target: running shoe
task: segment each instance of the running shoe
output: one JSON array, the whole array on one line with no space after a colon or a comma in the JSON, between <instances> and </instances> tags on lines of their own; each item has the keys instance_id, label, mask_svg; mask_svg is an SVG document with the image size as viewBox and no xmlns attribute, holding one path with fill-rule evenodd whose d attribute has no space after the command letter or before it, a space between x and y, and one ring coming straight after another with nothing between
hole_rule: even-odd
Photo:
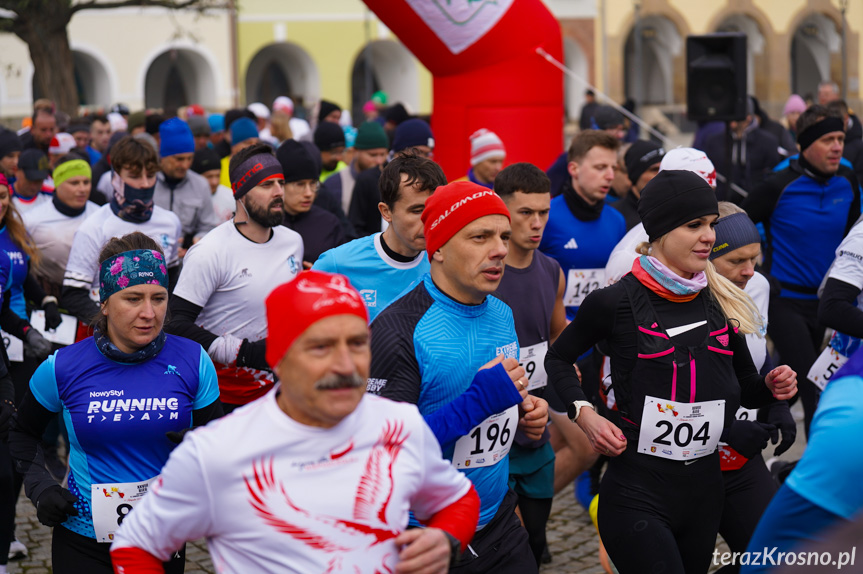
<instances>
[{"instance_id":1,"label":"running shoe","mask_svg":"<svg viewBox=\"0 0 863 574\"><path fill-rule=\"evenodd\" d=\"M11 543L9 548L8 559L11 560L22 560L28 556L28 550L26 546L22 543L16 537Z\"/></svg>"}]
</instances>

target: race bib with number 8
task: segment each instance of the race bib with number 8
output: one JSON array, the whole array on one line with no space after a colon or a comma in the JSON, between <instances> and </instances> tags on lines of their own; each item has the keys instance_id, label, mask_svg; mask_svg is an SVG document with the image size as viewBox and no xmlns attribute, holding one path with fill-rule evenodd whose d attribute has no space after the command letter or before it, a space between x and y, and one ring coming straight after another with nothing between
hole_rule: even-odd
<instances>
[{"instance_id":1,"label":"race bib with number 8","mask_svg":"<svg viewBox=\"0 0 863 574\"><path fill-rule=\"evenodd\" d=\"M548 348L548 342L546 341L527 347L520 348L519 365L524 368L528 379L528 385L527 390L534 390L547 386L547 375L544 366L544 361Z\"/></svg>"},{"instance_id":2,"label":"race bib with number 8","mask_svg":"<svg viewBox=\"0 0 863 574\"><path fill-rule=\"evenodd\" d=\"M577 307L581 305L585 297L590 293L606 285L606 273L604 268L596 269L570 269L567 276L566 289L563 301L565 306L570 307Z\"/></svg>"},{"instance_id":3,"label":"race bib with number 8","mask_svg":"<svg viewBox=\"0 0 863 574\"><path fill-rule=\"evenodd\" d=\"M459 438L455 445L453 457L453 464L458 469L463 469L492 466L496 464L508 454L512 444L518 421L518 406L513 406L505 411L491 416L475 427L466 435Z\"/></svg>"},{"instance_id":4,"label":"race bib with number 8","mask_svg":"<svg viewBox=\"0 0 863 574\"><path fill-rule=\"evenodd\" d=\"M679 403L653 397L646 396L638 444L638 452L652 456L674 460L690 460L709 455L716 450L724 424L725 400L718 400L694 403Z\"/></svg>"},{"instance_id":5,"label":"race bib with number 8","mask_svg":"<svg viewBox=\"0 0 863 574\"><path fill-rule=\"evenodd\" d=\"M92 516L97 542L104 543L113 543L114 536L124 519L143 498L147 493L150 486L157 477L147 481L127 483L119 483L93 484L91 488Z\"/></svg>"},{"instance_id":6,"label":"race bib with number 8","mask_svg":"<svg viewBox=\"0 0 863 574\"><path fill-rule=\"evenodd\" d=\"M808 378L824 392L827 384L838 370L848 361L848 357L841 354L828 345L813 364L808 374Z\"/></svg>"}]
</instances>

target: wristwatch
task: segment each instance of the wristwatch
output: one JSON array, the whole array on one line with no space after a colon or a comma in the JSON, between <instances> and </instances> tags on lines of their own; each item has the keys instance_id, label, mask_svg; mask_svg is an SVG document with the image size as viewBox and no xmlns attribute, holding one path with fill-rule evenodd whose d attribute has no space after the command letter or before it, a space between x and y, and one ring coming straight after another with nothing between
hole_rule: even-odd
<instances>
[{"instance_id":1,"label":"wristwatch","mask_svg":"<svg viewBox=\"0 0 863 574\"><path fill-rule=\"evenodd\" d=\"M568 406L567 410L567 414L572 422L576 422L581 412L581 408L587 407L595 411L594 405L588 401L581 401L577 400Z\"/></svg>"}]
</instances>

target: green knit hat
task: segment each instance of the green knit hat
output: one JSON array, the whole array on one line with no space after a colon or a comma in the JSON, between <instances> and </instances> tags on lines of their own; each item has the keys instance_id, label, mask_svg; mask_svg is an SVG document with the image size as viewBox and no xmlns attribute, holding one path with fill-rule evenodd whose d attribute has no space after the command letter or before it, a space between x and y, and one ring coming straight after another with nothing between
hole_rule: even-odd
<instances>
[{"instance_id":1,"label":"green knit hat","mask_svg":"<svg viewBox=\"0 0 863 574\"><path fill-rule=\"evenodd\" d=\"M389 149L389 143L388 138L383 128L379 123L372 121L366 121L359 127L355 142L354 149L363 150L376 149L380 148Z\"/></svg>"}]
</instances>

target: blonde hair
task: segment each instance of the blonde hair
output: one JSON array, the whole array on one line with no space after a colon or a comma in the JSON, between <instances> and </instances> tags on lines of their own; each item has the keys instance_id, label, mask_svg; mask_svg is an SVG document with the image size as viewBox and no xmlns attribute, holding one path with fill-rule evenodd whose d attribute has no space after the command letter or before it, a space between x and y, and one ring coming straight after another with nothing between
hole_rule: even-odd
<instances>
[{"instance_id":1,"label":"blonde hair","mask_svg":"<svg viewBox=\"0 0 863 574\"><path fill-rule=\"evenodd\" d=\"M718 272L712 262L708 262L705 271L708 287L713 297L719 305L727 321L733 320L737 322L739 331L745 334L756 334L763 338L764 328L763 319L756 305L750 296L727 279ZM651 243L641 242L635 250L641 255L650 255ZM664 242L667 233L655 241L660 244Z\"/></svg>"}]
</instances>

